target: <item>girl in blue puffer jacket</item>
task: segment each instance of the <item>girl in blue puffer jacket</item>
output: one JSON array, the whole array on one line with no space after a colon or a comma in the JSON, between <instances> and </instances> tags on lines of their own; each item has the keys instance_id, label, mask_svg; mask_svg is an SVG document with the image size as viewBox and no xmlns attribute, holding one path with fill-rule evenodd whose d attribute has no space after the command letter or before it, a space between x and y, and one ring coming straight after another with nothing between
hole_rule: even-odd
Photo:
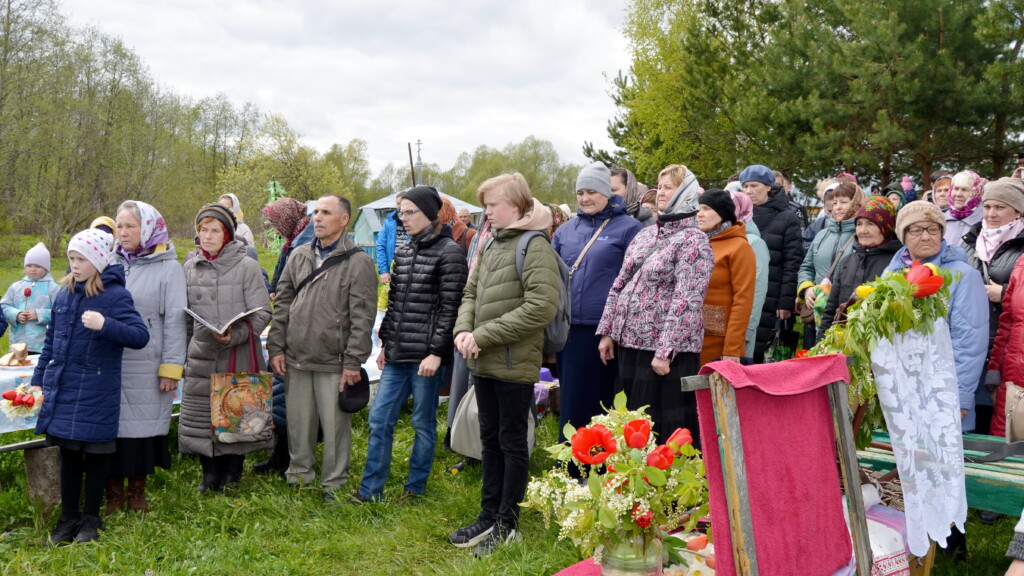
<instances>
[{"instance_id":1,"label":"girl in blue puffer jacket","mask_svg":"<svg viewBox=\"0 0 1024 576\"><path fill-rule=\"evenodd\" d=\"M43 398L35 433L47 435L46 445L60 447L62 514L49 539L49 545L96 540L101 526L99 511L108 470L107 456L114 452L119 422L122 353L124 348L141 349L148 343L149 334L126 287L122 265L112 265L114 241L111 235L95 228L76 233L67 246L71 272L61 280L62 287L55 300L41 355L32 379L33 387L42 390ZM79 512L84 477L84 508Z\"/></svg>"}]
</instances>

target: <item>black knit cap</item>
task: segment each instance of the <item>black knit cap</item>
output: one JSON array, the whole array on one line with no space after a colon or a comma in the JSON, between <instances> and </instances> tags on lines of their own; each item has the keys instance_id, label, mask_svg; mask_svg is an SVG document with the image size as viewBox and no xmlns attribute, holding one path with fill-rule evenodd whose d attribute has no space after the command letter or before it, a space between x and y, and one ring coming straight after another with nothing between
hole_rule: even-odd
<instances>
[{"instance_id":1,"label":"black knit cap","mask_svg":"<svg viewBox=\"0 0 1024 576\"><path fill-rule=\"evenodd\" d=\"M199 223L207 218L211 217L220 221L228 232L230 240L234 240L237 223L236 217L232 211L217 203L213 203L205 205L201 208L195 220L195 226L198 232Z\"/></svg>"},{"instance_id":2,"label":"black knit cap","mask_svg":"<svg viewBox=\"0 0 1024 576\"><path fill-rule=\"evenodd\" d=\"M731 224L736 222L735 206L729 193L719 189L708 189L699 198L698 202L711 208L721 217L723 221Z\"/></svg>"},{"instance_id":3,"label":"black knit cap","mask_svg":"<svg viewBox=\"0 0 1024 576\"><path fill-rule=\"evenodd\" d=\"M406 191L402 198L415 204L424 214L431 221L435 221L442 206L442 201L438 192L435 188L427 186L416 186Z\"/></svg>"}]
</instances>

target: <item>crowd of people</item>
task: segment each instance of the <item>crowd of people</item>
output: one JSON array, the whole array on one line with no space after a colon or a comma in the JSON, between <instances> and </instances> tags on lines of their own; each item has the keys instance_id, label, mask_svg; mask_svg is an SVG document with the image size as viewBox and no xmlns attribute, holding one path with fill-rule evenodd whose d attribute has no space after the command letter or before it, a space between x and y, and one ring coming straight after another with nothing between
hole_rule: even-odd
<instances>
[{"instance_id":1,"label":"crowd of people","mask_svg":"<svg viewBox=\"0 0 1024 576\"><path fill-rule=\"evenodd\" d=\"M261 270L237 198L229 195L201 208L195 219L196 248L181 266L159 211L144 202L128 201L68 243L69 273L55 283L46 247L37 244L25 255L25 278L10 287L1 304L13 337L41 356L32 382L45 396L36 431L61 448L63 513L50 538L53 544L97 539L103 498L108 512L146 509L146 476L170 464L168 440L172 393L182 384L178 448L202 462L201 492L218 492L240 481L245 453L271 450L254 472L282 474L290 485L315 484L318 432L325 444L319 483L326 505L382 500L399 412L411 396L415 438L402 499L424 495L436 448L438 393L444 381L450 386L449 430L460 398L474 386L483 450L481 508L476 520L450 534L450 543L485 555L516 536L530 457L527 434L534 388L542 364L557 370L561 385L560 425L584 426L623 389L631 407L648 406L658 435L688 427L699 448L696 402L677 382L713 360L762 363L771 337L797 322L804 323L804 345L809 348L834 324L843 322L857 285L920 260L955 271L948 308L963 430L1005 435L1005 384L1024 379L1024 184L1018 176L989 181L970 171L934 173L924 192L904 184L870 193L847 173L817 183L822 209L815 217L791 197L790 177L763 165L749 165L720 188L704 188L686 165L667 165L650 191L630 171L595 162L581 169L576 182L577 210L539 202L520 173L495 176L480 185L477 198L487 216L479 226L430 186L417 186L400 193L379 234L375 262L346 234L353 210L347 199L330 193L317 199L310 215L304 203L285 197L265 207L262 213L285 241L271 278ZM265 368L262 353L250 359L249 344L268 326L269 369L275 374L274 436L257 442L219 443L211 440L210 377L228 371L228 356ZM338 392L363 380L377 308L385 310L380 326L379 387L370 414L366 465L357 491L344 498L339 490L348 483L352 416L339 408ZM553 352L546 338L564 285L571 297L567 343ZM186 319L185 307L217 326L247 312L221 335ZM104 400L119 392L120 406Z\"/></svg>"}]
</instances>

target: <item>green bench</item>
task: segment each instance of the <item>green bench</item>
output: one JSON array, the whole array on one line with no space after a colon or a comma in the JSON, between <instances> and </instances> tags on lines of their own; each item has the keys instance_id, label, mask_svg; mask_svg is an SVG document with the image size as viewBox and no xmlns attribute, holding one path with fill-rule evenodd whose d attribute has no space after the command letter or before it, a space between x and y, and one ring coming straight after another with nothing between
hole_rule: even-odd
<instances>
[{"instance_id":1,"label":"green bench","mask_svg":"<svg viewBox=\"0 0 1024 576\"><path fill-rule=\"evenodd\" d=\"M997 462L981 463L965 462L967 500L969 507L983 510L987 510L1014 517L1020 516L1024 505L1024 458L1011 457ZM857 454L860 465L879 471L888 471L895 468L895 461L892 451L874 445L864 450L858 450ZM1004 438L975 434L966 434L965 439L992 443L993 450L1006 442ZM873 443L890 443L888 433L877 431L873 434ZM980 456L985 453L968 450L964 453L968 455Z\"/></svg>"}]
</instances>

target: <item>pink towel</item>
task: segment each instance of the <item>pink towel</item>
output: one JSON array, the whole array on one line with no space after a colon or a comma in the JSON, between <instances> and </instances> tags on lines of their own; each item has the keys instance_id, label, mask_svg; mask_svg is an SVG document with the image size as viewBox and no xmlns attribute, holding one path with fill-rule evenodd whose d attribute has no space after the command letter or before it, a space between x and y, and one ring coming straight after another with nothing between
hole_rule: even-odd
<instances>
[{"instance_id":1,"label":"pink towel","mask_svg":"<svg viewBox=\"0 0 1024 576\"><path fill-rule=\"evenodd\" d=\"M593 558L587 558L556 573L554 576L601 576L601 567L594 562Z\"/></svg>"},{"instance_id":2,"label":"pink towel","mask_svg":"<svg viewBox=\"0 0 1024 576\"><path fill-rule=\"evenodd\" d=\"M717 370L734 384L747 469L746 479L751 507L749 520L752 524L759 569L761 576L828 575L847 565L852 555L852 546L844 518L831 412L826 385L835 381L849 381L844 356L834 355L745 367L729 361L712 362L701 369L701 374ZM698 408L710 493L710 505L718 575L732 576L735 572L719 446L710 391L697 391Z\"/></svg>"}]
</instances>

